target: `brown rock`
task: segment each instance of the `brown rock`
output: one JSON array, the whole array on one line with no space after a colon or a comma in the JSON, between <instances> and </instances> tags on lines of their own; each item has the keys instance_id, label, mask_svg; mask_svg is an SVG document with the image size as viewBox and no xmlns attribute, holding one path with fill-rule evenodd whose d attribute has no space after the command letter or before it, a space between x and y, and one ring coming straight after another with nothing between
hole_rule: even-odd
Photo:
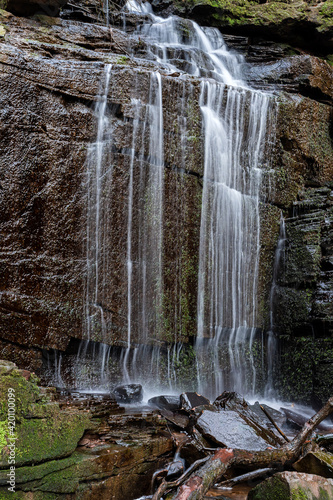
<instances>
[{"instance_id":1,"label":"brown rock","mask_svg":"<svg viewBox=\"0 0 333 500\"><path fill-rule=\"evenodd\" d=\"M317 451L313 452L309 452L303 457L293 464L294 469L299 472L303 472L307 473L316 474L328 478L333 478L333 455L330 453L322 451Z\"/></svg>"},{"instance_id":2,"label":"brown rock","mask_svg":"<svg viewBox=\"0 0 333 500\"><path fill-rule=\"evenodd\" d=\"M294 498L308 498L314 500L320 500L323 498L333 498L333 480L324 478L317 475L292 472L281 472L265 480L249 492L248 500L266 500L272 498L280 498L284 500L290 500Z\"/></svg>"},{"instance_id":3,"label":"brown rock","mask_svg":"<svg viewBox=\"0 0 333 500\"><path fill-rule=\"evenodd\" d=\"M68 2L65 0L8 0L7 9L11 12L17 15L22 16L28 16L32 15L36 13L41 13L45 14L49 16L58 16L61 6Z\"/></svg>"}]
</instances>

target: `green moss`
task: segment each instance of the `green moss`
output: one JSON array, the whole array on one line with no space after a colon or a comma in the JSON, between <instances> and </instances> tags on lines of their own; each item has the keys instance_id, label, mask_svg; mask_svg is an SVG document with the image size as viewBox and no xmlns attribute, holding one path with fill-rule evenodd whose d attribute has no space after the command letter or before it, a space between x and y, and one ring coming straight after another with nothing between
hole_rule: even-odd
<instances>
[{"instance_id":1,"label":"green moss","mask_svg":"<svg viewBox=\"0 0 333 500\"><path fill-rule=\"evenodd\" d=\"M25 420L17 427L16 460L17 465L22 465L26 463L38 463L44 460L48 460L69 455L74 451L88 424L87 416L74 414L59 411L53 418L39 419L33 419Z\"/></svg>"},{"instance_id":2,"label":"green moss","mask_svg":"<svg viewBox=\"0 0 333 500\"><path fill-rule=\"evenodd\" d=\"M31 374L28 381L23 376L26 372L5 365L0 365L0 447L2 451L0 466L8 466L7 453L5 446L8 411L8 392L10 388L15 399L16 443L16 466L31 463L36 463L55 458L67 456L73 452L86 427L89 426L89 415L85 413L72 413L60 410L59 405L49 401L50 395L42 393L37 385L38 378Z\"/></svg>"},{"instance_id":3,"label":"green moss","mask_svg":"<svg viewBox=\"0 0 333 500\"><path fill-rule=\"evenodd\" d=\"M128 64L130 60L128 56L124 55L119 56L116 60L116 64L123 65L124 65Z\"/></svg>"},{"instance_id":4,"label":"green moss","mask_svg":"<svg viewBox=\"0 0 333 500\"><path fill-rule=\"evenodd\" d=\"M0 421L0 456L1 456L3 449L7 444L8 428L8 422L7 420L5 421Z\"/></svg>"}]
</instances>

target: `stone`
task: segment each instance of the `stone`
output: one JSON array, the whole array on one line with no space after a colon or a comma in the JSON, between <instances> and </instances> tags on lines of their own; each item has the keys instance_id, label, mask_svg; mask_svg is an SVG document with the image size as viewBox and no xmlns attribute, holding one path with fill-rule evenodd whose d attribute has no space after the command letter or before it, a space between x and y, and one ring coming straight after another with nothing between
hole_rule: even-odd
<instances>
[{"instance_id":1,"label":"stone","mask_svg":"<svg viewBox=\"0 0 333 500\"><path fill-rule=\"evenodd\" d=\"M205 438L211 440L219 446L230 448L235 448L256 451L266 450L270 444L257 434L235 411L227 410L222 410L218 412L206 411L203 412L197 421L196 426Z\"/></svg>"},{"instance_id":2,"label":"stone","mask_svg":"<svg viewBox=\"0 0 333 500\"><path fill-rule=\"evenodd\" d=\"M248 500L260 500L275 499L292 500L300 498L306 500L328 500L333 498L333 480L324 478L318 475L293 472L280 472L262 482L250 491L248 495Z\"/></svg>"},{"instance_id":3,"label":"stone","mask_svg":"<svg viewBox=\"0 0 333 500\"><path fill-rule=\"evenodd\" d=\"M180 459L177 459L172 462L167 468L167 472L166 479L170 481L171 481L183 474L184 470L184 461Z\"/></svg>"},{"instance_id":4,"label":"stone","mask_svg":"<svg viewBox=\"0 0 333 500\"><path fill-rule=\"evenodd\" d=\"M322 451L310 451L293 464L293 467L296 471L308 473L315 474L328 478L333 478L333 454Z\"/></svg>"},{"instance_id":5,"label":"stone","mask_svg":"<svg viewBox=\"0 0 333 500\"><path fill-rule=\"evenodd\" d=\"M188 416L187 415L175 412L165 409L161 409L160 414L167 420L175 425L175 426L180 428L184 430L189 426L190 421Z\"/></svg>"},{"instance_id":6,"label":"stone","mask_svg":"<svg viewBox=\"0 0 333 500\"><path fill-rule=\"evenodd\" d=\"M307 422L310 417L311 416L301 414L294 411L292 411L286 408L281 408L281 409L285 414L288 420L295 424L300 428ZM316 428L320 431L330 433L328 432L332 432L333 428L330 424L325 422L321 422Z\"/></svg>"},{"instance_id":7,"label":"stone","mask_svg":"<svg viewBox=\"0 0 333 500\"><path fill-rule=\"evenodd\" d=\"M317 100L321 100L325 102L330 102L333 98L333 91L331 86L328 82L332 81L333 73L333 69L327 62L315 57L303 54L290 57L286 57L276 62L252 67L248 75L251 82L257 82L269 84L273 84L279 88L291 92L300 93L307 97L315 95Z\"/></svg>"},{"instance_id":8,"label":"stone","mask_svg":"<svg viewBox=\"0 0 333 500\"><path fill-rule=\"evenodd\" d=\"M140 403L143 398L143 390L141 384L129 384L125 385L119 386L112 391L115 397L118 402L127 403Z\"/></svg>"},{"instance_id":9,"label":"stone","mask_svg":"<svg viewBox=\"0 0 333 500\"><path fill-rule=\"evenodd\" d=\"M181 407L180 402L180 398L179 396L169 395L160 395L162 396L158 396L148 399L148 403L157 407L161 409L164 409L172 411L179 410Z\"/></svg>"},{"instance_id":10,"label":"stone","mask_svg":"<svg viewBox=\"0 0 333 500\"><path fill-rule=\"evenodd\" d=\"M221 395L217 397L213 404L217 409L230 410L235 411L244 422L245 424L250 426L254 431L254 432L260 436L266 441L273 446L278 446L284 443L274 426L270 423L264 414L260 415L256 412L253 411L245 399L239 394L235 392L224 391Z\"/></svg>"},{"instance_id":11,"label":"stone","mask_svg":"<svg viewBox=\"0 0 333 500\"><path fill-rule=\"evenodd\" d=\"M17 369L17 365L13 362L4 360L0 360L0 374L2 373L9 372L14 369Z\"/></svg>"},{"instance_id":12,"label":"stone","mask_svg":"<svg viewBox=\"0 0 333 500\"><path fill-rule=\"evenodd\" d=\"M8 0L7 5L8 11L19 16L28 16L32 15L36 13L42 13L48 16L58 16L61 6L67 3L67 0Z\"/></svg>"},{"instance_id":13,"label":"stone","mask_svg":"<svg viewBox=\"0 0 333 500\"><path fill-rule=\"evenodd\" d=\"M321 435L317 437L316 441L319 446L323 447L328 451L332 453L333 451L333 434L329 434L325 435Z\"/></svg>"},{"instance_id":14,"label":"stone","mask_svg":"<svg viewBox=\"0 0 333 500\"><path fill-rule=\"evenodd\" d=\"M181 394L180 399L181 407L185 410L189 412L196 407L200 406L209 405L210 403L209 399L208 399L201 395L195 392L187 392Z\"/></svg>"}]
</instances>

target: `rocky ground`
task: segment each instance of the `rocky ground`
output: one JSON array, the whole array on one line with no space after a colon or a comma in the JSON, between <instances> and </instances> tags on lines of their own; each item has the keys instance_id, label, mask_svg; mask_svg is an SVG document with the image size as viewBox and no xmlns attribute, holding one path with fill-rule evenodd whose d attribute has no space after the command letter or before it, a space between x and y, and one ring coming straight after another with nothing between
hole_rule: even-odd
<instances>
[{"instance_id":1,"label":"rocky ground","mask_svg":"<svg viewBox=\"0 0 333 500\"><path fill-rule=\"evenodd\" d=\"M142 405L142 388L138 386L123 386L115 390L115 394L86 394L39 387L37 376L26 370L20 370L13 363L0 361L0 499L13 498L20 500L91 499L131 500L143 495L158 500L164 491L181 485L191 475L200 476L216 460L221 463L221 451L236 453L237 461L206 488L207 497L236 498L232 486L241 484L246 493L251 490L249 498L261 500L276 491L284 491L283 499L291 498L292 492L314 494L313 499L323 499L315 492L320 488L330 496L333 490L333 458L332 422L322 423L318 420L317 438L291 454L286 447L306 421L302 415L287 410L277 411L257 403L251 406L240 396L234 393L224 393L211 404L208 399L195 393L185 393L180 396L157 396ZM255 456L261 456L261 467L249 465ZM14 478L11 486L9 475L11 469ZM241 475L254 469L255 473ZM309 424L306 431L305 436L309 436Z\"/></svg>"}]
</instances>

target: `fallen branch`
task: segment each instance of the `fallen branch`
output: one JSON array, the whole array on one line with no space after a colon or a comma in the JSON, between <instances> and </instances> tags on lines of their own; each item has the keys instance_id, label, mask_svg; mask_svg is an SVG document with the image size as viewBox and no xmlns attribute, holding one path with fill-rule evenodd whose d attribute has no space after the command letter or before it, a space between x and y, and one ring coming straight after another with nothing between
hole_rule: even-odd
<instances>
[{"instance_id":1,"label":"fallen branch","mask_svg":"<svg viewBox=\"0 0 333 500\"><path fill-rule=\"evenodd\" d=\"M279 449L269 449L262 451L254 452L242 450L224 449L218 449L214 455L210 457L203 467L189 478L186 482L179 487L172 500L202 500L205 494L225 473L232 466L255 468L261 468L265 467L278 468L288 465L296 461L300 453L302 446L318 424L328 416L333 410L333 396L320 411L306 422L302 429L299 433L291 442L284 445Z\"/></svg>"},{"instance_id":2,"label":"fallen branch","mask_svg":"<svg viewBox=\"0 0 333 500\"><path fill-rule=\"evenodd\" d=\"M248 481L252 481L252 480L260 478L264 476L272 475L273 473L277 472L277 470L272 468L262 468L264 469L259 469L228 480L224 481L218 485L217 489L219 489L219 487L231 487L237 484Z\"/></svg>"},{"instance_id":3,"label":"fallen branch","mask_svg":"<svg viewBox=\"0 0 333 500\"><path fill-rule=\"evenodd\" d=\"M261 410L263 411L266 416L285 440L285 441L289 443L290 441L289 439L277 425L267 410L261 405L260 406Z\"/></svg>"},{"instance_id":4,"label":"fallen branch","mask_svg":"<svg viewBox=\"0 0 333 500\"><path fill-rule=\"evenodd\" d=\"M160 500L165 491L169 489L175 488L181 485L188 477L195 470L201 465L209 460L210 457L206 457L198 460L191 465L177 480L170 482L163 480L158 489L155 493L152 498L152 500Z\"/></svg>"}]
</instances>

